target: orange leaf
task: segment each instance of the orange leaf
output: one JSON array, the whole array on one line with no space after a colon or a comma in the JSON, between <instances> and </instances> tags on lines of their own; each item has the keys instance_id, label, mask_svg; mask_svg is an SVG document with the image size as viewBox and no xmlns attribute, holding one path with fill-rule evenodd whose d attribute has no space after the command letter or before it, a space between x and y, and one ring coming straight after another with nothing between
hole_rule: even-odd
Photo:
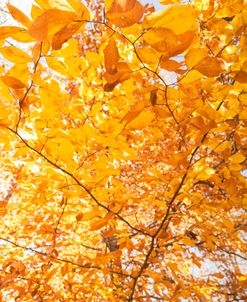
<instances>
[{"instance_id":1,"label":"orange leaf","mask_svg":"<svg viewBox=\"0 0 247 302\"><path fill-rule=\"evenodd\" d=\"M28 28L31 24L31 20L21 11L15 7L13 6L9 3L8 2L7 7L10 13L15 20L20 23L24 26Z\"/></svg>"},{"instance_id":2,"label":"orange leaf","mask_svg":"<svg viewBox=\"0 0 247 302\"><path fill-rule=\"evenodd\" d=\"M123 121L127 121L125 122L129 123L133 120L142 112L145 107L145 106L144 102L139 102L137 103L133 106L132 107L129 112L125 115L121 121L121 122Z\"/></svg>"},{"instance_id":3,"label":"orange leaf","mask_svg":"<svg viewBox=\"0 0 247 302\"><path fill-rule=\"evenodd\" d=\"M222 73L224 69L224 65L222 60L218 58L209 56L205 57L195 66L195 69L204 75L210 77L214 77L220 75L220 73Z\"/></svg>"},{"instance_id":4,"label":"orange leaf","mask_svg":"<svg viewBox=\"0 0 247 302\"><path fill-rule=\"evenodd\" d=\"M108 43L108 44L104 50L104 57L105 67L106 71L110 72L110 73L115 70L117 62L118 62L120 58L119 53L117 48L116 43L114 39L110 39Z\"/></svg>"},{"instance_id":5,"label":"orange leaf","mask_svg":"<svg viewBox=\"0 0 247 302\"><path fill-rule=\"evenodd\" d=\"M38 43L35 43L32 49L32 57L34 62L37 62L38 58L40 55L41 50L42 46L42 43L40 42L36 42Z\"/></svg>"},{"instance_id":6,"label":"orange leaf","mask_svg":"<svg viewBox=\"0 0 247 302\"><path fill-rule=\"evenodd\" d=\"M102 218L97 221L91 224L91 229L92 231L97 230L101 228L107 224L108 219Z\"/></svg>"},{"instance_id":7,"label":"orange leaf","mask_svg":"<svg viewBox=\"0 0 247 302\"><path fill-rule=\"evenodd\" d=\"M143 6L138 1L134 0L114 0L111 7L110 8L106 15L106 18L112 23L120 27L127 27L132 25L136 23L141 19L143 15L145 10Z\"/></svg>"},{"instance_id":8,"label":"orange leaf","mask_svg":"<svg viewBox=\"0 0 247 302\"><path fill-rule=\"evenodd\" d=\"M238 81L240 83L247 83L247 73L244 71L240 70L237 74L236 77L236 81Z\"/></svg>"},{"instance_id":9,"label":"orange leaf","mask_svg":"<svg viewBox=\"0 0 247 302\"><path fill-rule=\"evenodd\" d=\"M50 9L45 12L36 19L29 28L27 32L28 33L32 36L38 41L48 41L55 33L59 31L67 24L68 24L74 20L78 20L78 15L72 12L68 11L64 11L57 9Z\"/></svg>"},{"instance_id":10,"label":"orange leaf","mask_svg":"<svg viewBox=\"0 0 247 302\"><path fill-rule=\"evenodd\" d=\"M162 57L160 61L160 67L165 69L169 71L177 71L182 65L183 64L174 60L168 60L163 57Z\"/></svg>"},{"instance_id":11,"label":"orange leaf","mask_svg":"<svg viewBox=\"0 0 247 302\"><path fill-rule=\"evenodd\" d=\"M108 72L104 75L106 79L110 84L118 82L121 82L129 78L131 70L130 69L127 63L123 62L118 62L116 66L116 70L114 70L114 73L112 73Z\"/></svg>"},{"instance_id":12,"label":"orange leaf","mask_svg":"<svg viewBox=\"0 0 247 302\"><path fill-rule=\"evenodd\" d=\"M9 76L5 75L7 76L2 76L1 79L8 87L16 89L21 89L26 87L26 85L19 80L14 77L10 76Z\"/></svg>"},{"instance_id":13,"label":"orange leaf","mask_svg":"<svg viewBox=\"0 0 247 302\"><path fill-rule=\"evenodd\" d=\"M73 23L69 24L64 27L53 36L52 41L52 48L55 50L57 50L61 48L63 44L64 43L69 39L70 39L72 35L76 33L81 26L83 24L80 22L76 23Z\"/></svg>"},{"instance_id":14,"label":"orange leaf","mask_svg":"<svg viewBox=\"0 0 247 302\"><path fill-rule=\"evenodd\" d=\"M82 17L84 18L82 19L90 20L90 13L87 7L84 5L83 4L81 0L67 0L67 1L69 4L74 10L76 12Z\"/></svg>"}]
</instances>

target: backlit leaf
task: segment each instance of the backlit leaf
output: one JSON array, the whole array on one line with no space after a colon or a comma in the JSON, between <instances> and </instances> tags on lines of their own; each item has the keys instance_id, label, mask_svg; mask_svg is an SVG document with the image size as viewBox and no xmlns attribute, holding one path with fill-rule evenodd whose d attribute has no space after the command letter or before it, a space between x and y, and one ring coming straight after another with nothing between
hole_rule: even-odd
<instances>
[{"instance_id":1,"label":"backlit leaf","mask_svg":"<svg viewBox=\"0 0 247 302\"><path fill-rule=\"evenodd\" d=\"M106 15L107 19L112 23L120 27L126 27L130 26L139 21L142 17L144 13L144 7L136 0L130 0L132 1L124 0L113 0L112 4Z\"/></svg>"},{"instance_id":2,"label":"backlit leaf","mask_svg":"<svg viewBox=\"0 0 247 302\"><path fill-rule=\"evenodd\" d=\"M3 39L9 37L14 34L19 32L23 30L22 28L14 26L1 26L0 29L0 39Z\"/></svg>"},{"instance_id":3,"label":"backlit leaf","mask_svg":"<svg viewBox=\"0 0 247 302\"><path fill-rule=\"evenodd\" d=\"M21 89L26 87L26 85L16 78L15 77L4 75L6 76L2 76L1 79L8 87L16 89Z\"/></svg>"},{"instance_id":4,"label":"backlit leaf","mask_svg":"<svg viewBox=\"0 0 247 302\"><path fill-rule=\"evenodd\" d=\"M28 27L31 25L31 20L21 11L20 10L9 3L8 2L7 7L10 13L15 20L23 25L23 26Z\"/></svg>"},{"instance_id":5,"label":"backlit leaf","mask_svg":"<svg viewBox=\"0 0 247 302\"><path fill-rule=\"evenodd\" d=\"M50 9L45 12L41 15L32 23L27 32L28 33L32 36L38 41L46 41L57 32L61 30L66 24L68 24L74 20L78 19L78 15L72 12L68 11L64 11L57 9Z\"/></svg>"},{"instance_id":6,"label":"backlit leaf","mask_svg":"<svg viewBox=\"0 0 247 302\"><path fill-rule=\"evenodd\" d=\"M196 18L196 13L193 7L188 5L182 5L178 6L173 6L169 8L147 15L144 20L144 25L143 23L144 28L158 28L162 27L170 29L176 34L181 34L188 31L193 31L197 30Z\"/></svg>"},{"instance_id":7,"label":"backlit leaf","mask_svg":"<svg viewBox=\"0 0 247 302\"><path fill-rule=\"evenodd\" d=\"M73 23L69 24L64 27L53 36L52 41L52 47L55 51L56 50L60 49L65 42L72 37L72 35L76 33L79 29L81 27L82 23L78 22L79 23Z\"/></svg>"},{"instance_id":8,"label":"backlit leaf","mask_svg":"<svg viewBox=\"0 0 247 302\"><path fill-rule=\"evenodd\" d=\"M0 48L0 53L8 60L15 63L24 63L31 62L32 60L30 56L25 52L18 48L13 46L9 46L9 47Z\"/></svg>"},{"instance_id":9,"label":"backlit leaf","mask_svg":"<svg viewBox=\"0 0 247 302\"><path fill-rule=\"evenodd\" d=\"M229 160L233 163L237 163L235 164L241 163L246 159L244 155L238 152L236 153L230 157L229 156Z\"/></svg>"},{"instance_id":10,"label":"backlit leaf","mask_svg":"<svg viewBox=\"0 0 247 302\"><path fill-rule=\"evenodd\" d=\"M195 67L195 69L201 73L206 76L211 77L219 76L224 70L224 64L222 60L215 57L207 56L200 60Z\"/></svg>"}]
</instances>

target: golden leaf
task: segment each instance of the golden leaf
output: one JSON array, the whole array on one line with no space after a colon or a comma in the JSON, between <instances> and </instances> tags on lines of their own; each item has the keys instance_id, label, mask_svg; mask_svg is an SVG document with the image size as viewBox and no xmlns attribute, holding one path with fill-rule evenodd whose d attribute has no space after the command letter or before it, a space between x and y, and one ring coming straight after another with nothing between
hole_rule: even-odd
<instances>
[{"instance_id":1,"label":"golden leaf","mask_svg":"<svg viewBox=\"0 0 247 302\"><path fill-rule=\"evenodd\" d=\"M193 7L189 5L181 5L179 6L173 6L169 8L166 8L160 11L147 15L144 20L143 25L144 28L158 28L162 27L170 29L176 34L181 34L188 31L196 31L198 27L196 21L196 13Z\"/></svg>"},{"instance_id":2,"label":"golden leaf","mask_svg":"<svg viewBox=\"0 0 247 302\"><path fill-rule=\"evenodd\" d=\"M14 34L19 32L23 30L22 28L14 26L0 26L0 39L4 39L13 35Z\"/></svg>"},{"instance_id":3,"label":"golden leaf","mask_svg":"<svg viewBox=\"0 0 247 302\"><path fill-rule=\"evenodd\" d=\"M246 159L244 155L243 155L239 152L236 153L230 157L229 158L230 161L235 164L242 163Z\"/></svg>"},{"instance_id":4,"label":"golden leaf","mask_svg":"<svg viewBox=\"0 0 247 302\"><path fill-rule=\"evenodd\" d=\"M32 60L30 56L25 52L18 48L13 46L8 46L10 47L6 47L0 48L0 53L8 60L14 63L24 63L31 62Z\"/></svg>"}]
</instances>

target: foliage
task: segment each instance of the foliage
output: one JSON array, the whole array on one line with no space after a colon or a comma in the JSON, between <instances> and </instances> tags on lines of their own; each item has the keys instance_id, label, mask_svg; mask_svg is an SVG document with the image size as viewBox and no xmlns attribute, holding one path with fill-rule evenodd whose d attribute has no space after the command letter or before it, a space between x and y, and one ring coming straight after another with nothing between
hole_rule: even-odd
<instances>
[{"instance_id":1,"label":"foliage","mask_svg":"<svg viewBox=\"0 0 247 302\"><path fill-rule=\"evenodd\" d=\"M151 5L143 5L135 0L77 1L36 0L32 7L30 18L9 3L6 8L18 24L0 27L1 49L0 108L1 178L0 275L1 301L104 301L243 301L245 278L242 263L247 260L244 255L246 192L245 170L247 98L246 2L225 0L212 1L196 0L192 3L182 4L176 0L159 1L168 6L156 13Z\"/></svg>"}]
</instances>

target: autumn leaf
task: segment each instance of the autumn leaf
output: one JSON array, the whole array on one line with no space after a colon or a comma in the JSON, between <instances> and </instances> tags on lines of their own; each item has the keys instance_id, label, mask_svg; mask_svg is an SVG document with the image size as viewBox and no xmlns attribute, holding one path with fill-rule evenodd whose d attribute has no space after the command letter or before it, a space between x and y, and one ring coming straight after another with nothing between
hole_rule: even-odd
<instances>
[{"instance_id":1,"label":"autumn leaf","mask_svg":"<svg viewBox=\"0 0 247 302\"><path fill-rule=\"evenodd\" d=\"M114 73L115 68L116 70L116 65L118 62L120 58L117 46L116 47L116 42L114 39L110 39L107 45L104 50L104 57L105 67L107 72Z\"/></svg>"},{"instance_id":2,"label":"autumn leaf","mask_svg":"<svg viewBox=\"0 0 247 302\"><path fill-rule=\"evenodd\" d=\"M160 11L147 15L144 20L143 27L146 28L167 28L171 30L176 34L181 34L188 31L193 31L197 30L196 18L196 14L195 10L192 6L186 5L180 5L178 6L171 6L170 8L166 8Z\"/></svg>"},{"instance_id":3,"label":"autumn leaf","mask_svg":"<svg viewBox=\"0 0 247 302\"><path fill-rule=\"evenodd\" d=\"M11 62L16 63L27 63L32 61L31 57L25 52L18 48L13 46L10 46L6 47L0 48L0 52L5 58Z\"/></svg>"},{"instance_id":4,"label":"autumn leaf","mask_svg":"<svg viewBox=\"0 0 247 302\"><path fill-rule=\"evenodd\" d=\"M208 76L209 77L214 77L220 75L224 70L224 64L222 60L214 57L207 56L200 60L195 67L195 69L204 75Z\"/></svg>"},{"instance_id":5,"label":"autumn leaf","mask_svg":"<svg viewBox=\"0 0 247 302\"><path fill-rule=\"evenodd\" d=\"M33 37L38 41L46 41L50 39L53 35L62 29L65 25L70 23L74 20L78 19L78 15L74 13L69 11L65 11L57 9L50 9L45 12L36 19L33 22L29 28L28 27L27 33L31 35Z\"/></svg>"},{"instance_id":6,"label":"autumn leaf","mask_svg":"<svg viewBox=\"0 0 247 302\"><path fill-rule=\"evenodd\" d=\"M196 1L161 0L155 1L117 0L34 0L31 6L30 19L16 7L5 0L1 3L0 48L0 217L0 301L129 301L246 301L244 265L247 260L245 238L246 231L246 145L247 93L245 84L247 72L246 47L246 10L243 0ZM11 26L18 21L21 26Z\"/></svg>"},{"instance_id":7,"label":"autumn leaf","mask_svg":"<svg viewBox=\"0 0 247 302\"><path fill-rule=\"evenodd\" d=\"M7 7L8 9L13 18L18 22L21 23L24 27L28 28L31 24L31 20L22 12L20 10L9 3L8 2Z\"/></svg>"},{"instance_id":8,"label":"autumn leaf","mask_svg":"<svg viewBox=\"0 0 247 302\"><path fill-rule=\"evenodd\" d=\"M26 85L16 78L11 76L5 75L6 76L1 76L1 79L8 87L16 89L20 89L25 88Z\"/></svg>"},{"instance_id":9,"label":"autumn leaf","mask_svg":"<svg viewBox=\"0 0 247 302\"><path fill-rule=\"evenodd\" d=\"M1 26L0 29L0 39L4 39L11 36L12 35L22 31L23 29L19 27L15 26Z\"/></svg>"},{"instance_id":10,"label":"autumn leaf","mask_svg":"<svg viewBox=\"0 0 247 302\"><path fill-rule=\"evenodd\" d=\"M71 38L73 34L74 34L78 31L82 24L83 23L77 22L79 23L72 23L64 27L53 36L52 41L52 48L55 50L57 50L61 48L63 44L64 43L70 38Z\"/></svg>"},{"instance_id":11,"label":"autumn leaf","mask_svg":"<svg viewBox=\"0 0 247 302\"><path fill-rule=\"evenodd\" d=\"M139 21L142 17L144 13L144 8L140 2L136 0L130 0L132 1L124 0L113 0L111 6L107 12L106 17L111 23L120 27L127 27L132 25Z\"/></svg>"}]
</instances>

